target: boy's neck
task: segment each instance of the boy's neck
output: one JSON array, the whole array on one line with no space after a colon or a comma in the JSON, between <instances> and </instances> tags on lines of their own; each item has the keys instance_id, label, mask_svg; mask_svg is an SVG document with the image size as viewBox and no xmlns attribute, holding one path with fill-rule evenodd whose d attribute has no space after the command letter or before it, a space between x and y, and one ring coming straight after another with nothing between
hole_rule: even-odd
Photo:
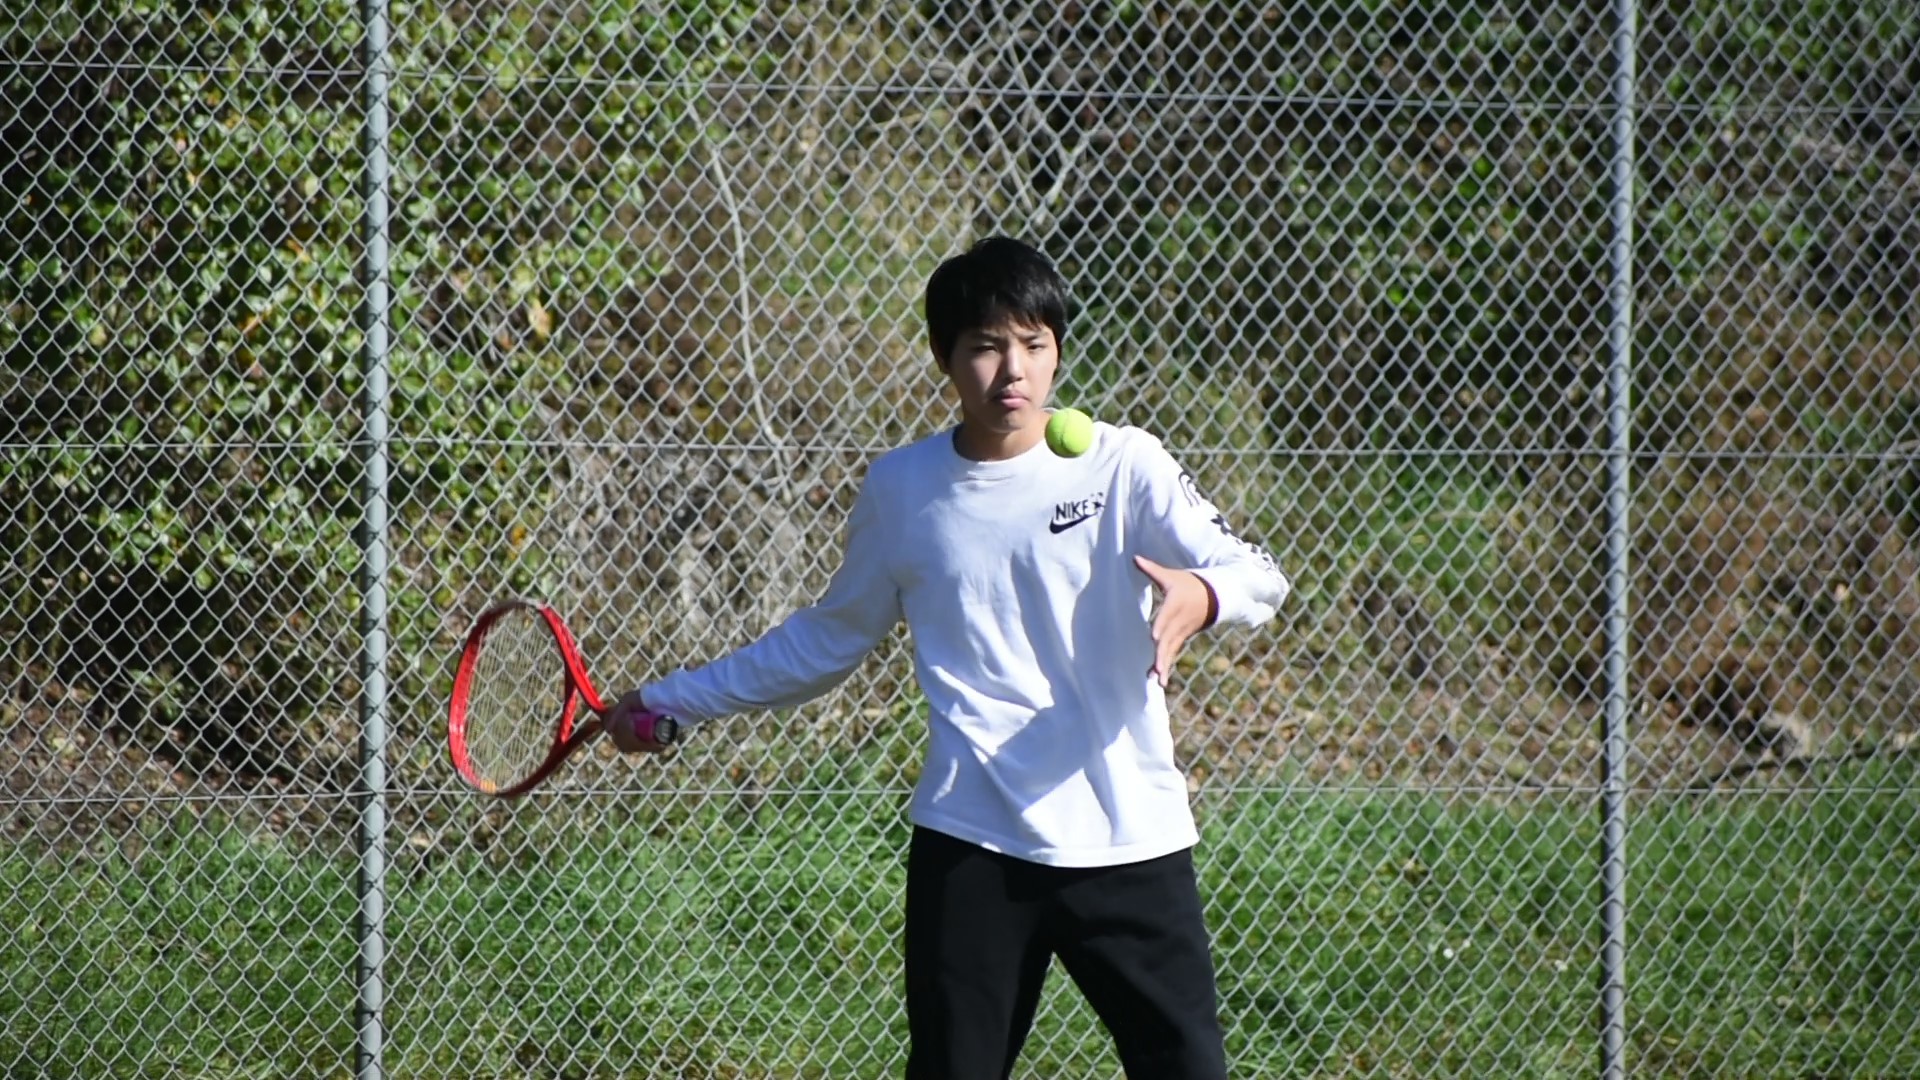
<instances>
[{"instance_id":1,"label":"boy's neck","mask_svg":"<svg viewBox=\"0 0 1920 1080\"><path fill-rule=\"evenodd\" d=\"M1001 461L1017 457L1030 450L1044 440L1044 415L1040 424L1033 424L1011 431L984 430L979 426L963 421L954 434L954 447L961 456L974 461Z\"/></svg>"}]
</instances>

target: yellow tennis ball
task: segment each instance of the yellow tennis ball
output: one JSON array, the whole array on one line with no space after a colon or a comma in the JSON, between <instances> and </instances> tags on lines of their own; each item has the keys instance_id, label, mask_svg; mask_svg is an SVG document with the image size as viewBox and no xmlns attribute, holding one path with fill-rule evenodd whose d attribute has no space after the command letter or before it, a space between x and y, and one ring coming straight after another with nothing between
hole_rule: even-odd
<instances>
[{"instance_id":1,"label":"yellow tennis ball","mask_svg":"<svg viewBox=\"0 0 1920 1080\"><path fill-rule=\"evenodd\" d=\"M1076 457L1084 453L1091 447L1094 435L1093 421L1085 412L1071 408L1062 408L1053 411L1045 428L1045 438L1049 447L1055 454L1065 457Z\"/></svg>"}]
</instances>

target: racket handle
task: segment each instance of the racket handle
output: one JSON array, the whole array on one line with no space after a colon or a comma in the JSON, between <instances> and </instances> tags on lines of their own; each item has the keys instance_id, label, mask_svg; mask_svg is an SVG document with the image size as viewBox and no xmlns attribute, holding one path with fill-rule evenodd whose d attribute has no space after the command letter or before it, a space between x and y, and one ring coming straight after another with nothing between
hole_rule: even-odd
<instances>
[{"instance_id":1,"label":"racket handle","mask_svg":"<svg viewBox=\"0 0 1920 1080\"><path fill-rule=\"evenodd\" d=\"M671 745L676 742L680 733L680 724L673 718L663 714L647 712L633 716L634 734L643 740L663 745Z\"/></svg>"}]
</instances>

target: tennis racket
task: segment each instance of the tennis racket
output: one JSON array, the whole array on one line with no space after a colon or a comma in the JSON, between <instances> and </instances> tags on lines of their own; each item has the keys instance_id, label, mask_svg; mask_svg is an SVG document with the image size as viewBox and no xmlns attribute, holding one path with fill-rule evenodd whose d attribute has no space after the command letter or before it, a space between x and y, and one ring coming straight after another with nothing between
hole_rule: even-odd
<instances>
[{"instance_id":1,"label":"tennis racket","mask_svg":"<svg viewBox=\"0 0 1920 1080\"><path fill-rule=\"evenodd\" d=\"M593 687L579 649L561 617L547 604L511 599L484 611L468 634L455 677L448 720L448 743L455 770L476 791L502 798L525 795L546 779L576 750L602 732L609 707ZM681 729L671 717L647 713L635 719L641 735L656 743L672 744Z\"/></svg>"}]
</instances>

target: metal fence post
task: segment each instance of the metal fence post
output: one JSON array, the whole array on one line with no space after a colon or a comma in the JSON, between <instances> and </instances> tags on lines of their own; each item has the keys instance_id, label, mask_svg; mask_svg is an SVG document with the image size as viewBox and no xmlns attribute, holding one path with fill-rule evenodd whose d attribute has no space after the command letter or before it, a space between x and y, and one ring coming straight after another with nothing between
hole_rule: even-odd
<instances>
[{"instance_id":1,"label":"metal fence post","mask_svg":"<svg viewBox=\"0 0 1920 1080\"><path fill-rule=\"evenodd\" d=\"M1617 0L1614 4L1610 215L1611 219L1607 397L1606 590L1607 594L1602 808L1602 915L1600 1055L1603 1076L1613 1080L1624 1076L1625 994L1624 953L1626 864L1625 763L1627 752L1628 629L1631 385L1634 270L1633 263L1636 0Z\"/></svg>"},{"instance_id":2,"label":"metal fence post","mask_svg":"<svg viewBox=\"0 0 1920 1080\"><path fill-rule=\"evenodd\" d=\"M365 27L365 184L363 457L364 461L363 577L361 733L362 806L360 815L356 1074L359 1080L378 1080L383 1076L385 913L387 613L389 265L388 236L388 15L384 0L365 0L362 10Z\"/></svg>"}]
</instances>

